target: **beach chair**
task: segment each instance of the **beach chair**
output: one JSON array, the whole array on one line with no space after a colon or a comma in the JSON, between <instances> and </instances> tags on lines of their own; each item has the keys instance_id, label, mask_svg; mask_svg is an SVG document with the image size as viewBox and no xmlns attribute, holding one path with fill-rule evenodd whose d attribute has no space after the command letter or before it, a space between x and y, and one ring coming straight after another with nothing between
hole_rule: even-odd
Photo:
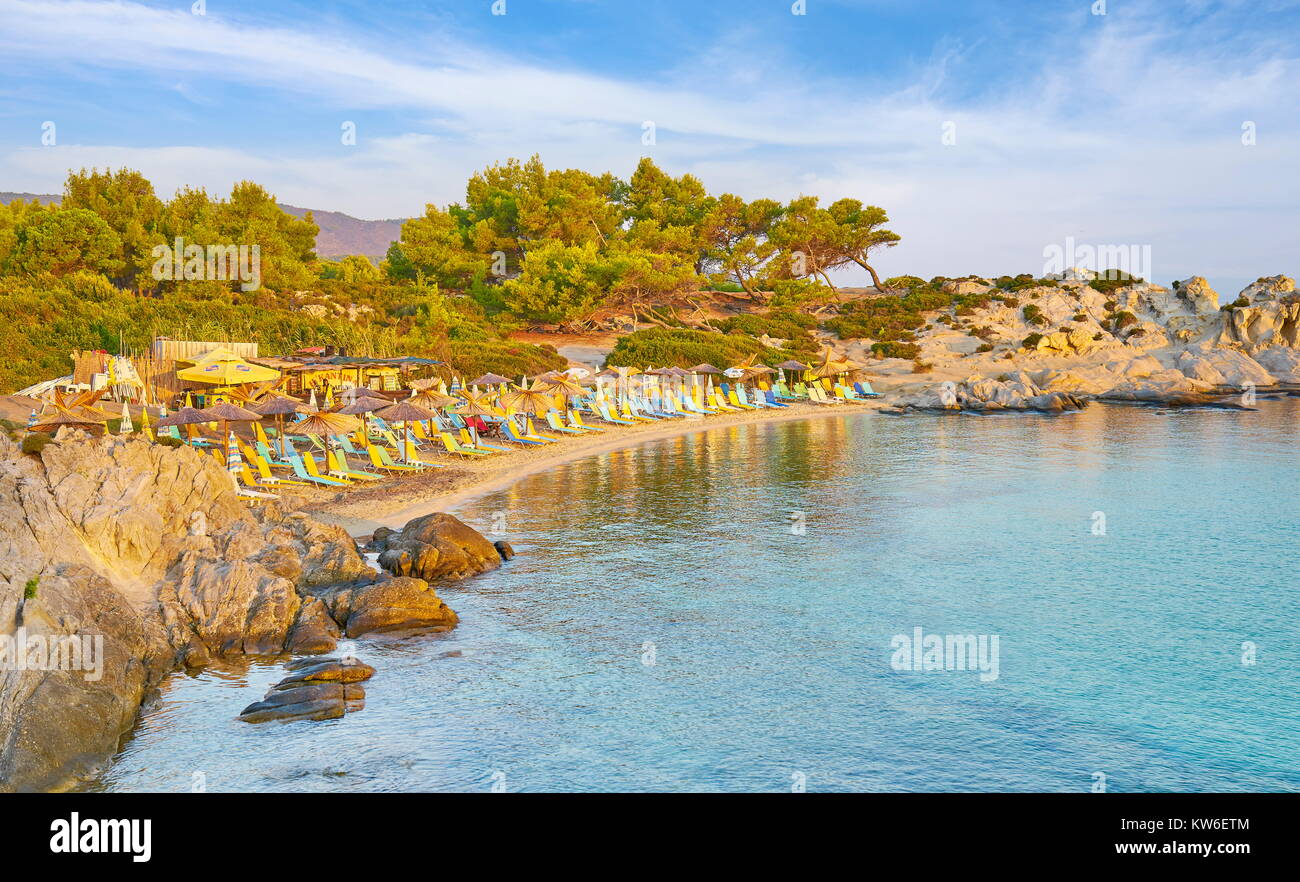
<instances>
[{"instance_id":1,"label":"beach chair","mask_svg":"<svg viewBox=\"0 0 1300 882\"><path fill-rule=\"evenodd\" d=\"M870 383L871 382L855 382L853 386L856 392L863 397L870 398L880 397L881 393L875 392Z\"/></svg>"},{"instance_id":2,"label":"beach chair","mask_svg":"<svg viewBox=\"0 0 1300 882\"><path fill-rule=\"evenodd\" d=\"M324 478L332 478L347 484L351 483L350 479L340 475L336 475L328 474L328 463L326 466L326 471L322 471L313 453L307 451L302 454L302 460L308 474L315 477Z\"/></svg>"},{"instance_id":3,"label":"beach chair","mask_svg":"<svg viewBox=\"0 0 1300 882\"><path fill-rule=\"evenodd\" d=\"M588 432L593 432L600 433L605 431L603 427L592 426L584 422L580 412L575 409L571 409L567 412L568 426Z\"/></svg>"},{"instance_id":4,"label":"beach chair","mask_svg":"<svg viewBox=\"0 0 1300 882\"><path fill-rule=\"evenodd\" d=\"M540 433L536 431L533 419L531 417L526 419L526 437L538 439L545 441L552 442L558 441L558 438Z\"/></svg>"},{"instance_id":5,"label":"beach chair","mask_svg":"<svg viewBox=\"0 0 1300 882\"><path fill-rule=\"evenodd\" d=\"M777 399L774 391L768 390L765 394L768 406L774 408L786 408L790 406L789 404L781 402Z\"/></svg>"},{"instance_id":6,"label":"beach chair","mask_svg":"<svg viewBox=\"0 0 1300 882\"><path fill-rule=\"evenodd\" d=\"M480 436L476 443L470 432L466 427L459 430L459 440L461 445L466 448L471 450L476 449L492 452L509 452L510 448L498 445L488 443Z\"/></svg>"},{"instance_id":7,"label":"beach chair","mask_svg":"<svg viewBox=\"0 0 1300 882\"><path fill-rule=\"evenodd\" d=\"M316 484L335 487L348 486L348 482L339 479L322 476L315 467L314 460L310 471L306 464L306 460L295 452L289 458L294 474L299 478L305 481ZM311 454L307 452L306 457L310 458Z\"/></svg>"},{"instance_id":8,"label":"beach chair","mask_svg":"<svg viewBox=\"0 0 1300 882\"><path fill-rule=\"evenodd\" d=\"M560 432L564 434L577 435L585 434L584 430L564 425L560 421L556 411L548 411L546 415L546 422L550 429Z\"/></svg>"},{"instance_id":9,"label":"beach chair","mask_svg":"<svg viewBox=\"0 0 1300 882\"><path fill-rule=\"evenodd\" d=\"M366 450L372 464L375 468L392 473L397 472L412 472L422 470L423 466L419 465L405 465L394 462L385 449L373 444L367 445Z\"/></svg>"},{"instance_id":10,"label":"beach chair","mask_svg":"<svg viewBox=\"0 0 1300 882\"><path fill-rule=\"evenodd\" d=\"M734 389L727 392L727 403L735 409L751 410L755 409L752 405L741 403L737 394Z\"/></svg>"},{"instance_id":11,"label":"beach chair","mask_svg":"<svg viewBox=\"0 0 1300 882\"><path fill-rule=\"evenodd\" d=\"M331 450L326 453L330 476L345 479L367 481L382 480L382 476L372 472L363 471L352 469L347 462L345 453L335 450Z\"/></svg>"},{"instance_id":12,"label":"beach chair","mask_svg":"<svg viewBox=\"0 0 1300 882\"><path fill-rule=\"evenodd\" d=\"M522 436L516 429L512 420L507 420L502 424L503 433L507 439L514 442L536 446L545 445L547 442L538 439L533 439Z\"/></svg>"},{"instance_id":13,"label":"beach chair","mask_svg":"<svg viewBox=\"0 0 1300 882\"><path fill-rule=\"evenodd\" d=\"M600 417L607 422L616 425L634 425L636 421L621 418L613 416L607 403L599 402L601 403L593 402L592 406L596 415Z\"/></svg>"},{"instance_id":14,"label":"beach chair","mask_svg":"<svg viewBox=\"0 0 1300 882\"><path fill-rule=\"evenodd\" d=\"M381 445L372 445L380 461L390 468L417 471L422 471L428 468L430 464L421 459L410 461L398 462L395 457L396 449L391 450Z\"/></svg>"},{"instance_id":15,"label":"beach chair","mask_svg":"<svg viewBox=\"0 0 1300 882\"><path fill-rule=\"evenodd\" d=\"M247 465L243 465L237 473L239 480L246 488L255 490L271 488L272 483L260 480L250 471Z\"/></svg>"},{"instance_id":16,"label":"beach chair","mask_svg":"<svg viewBox=\"0 0 1300 882\"><path fill-rule=\"evenodd\" d=\"M259 454L249 459L261 483L275 485L288 485L307 486L309 482L281 477L273 474L270 465L264 456Z\"/></svg>"},{"instance_id":17,"label":"beach chair","mask_svg":"<svg viewBox=\"0 0 1300 882\"><path fill-rule=\"evenodd\" d=\"M443 431L440 435L441 442L446 451L453 454L471 458L492 455L488 450L472 449L463 446L452 437L450 433Z\"/></svg>"},{"instance_id":18,"label":"beach chair","mask_svg":"<svg viewBox=\"0 0 1300 882\"><path fill-rule=\"evenodd\" d=\"M213 442L201 434L195 425L189 424L184 427L185 431L185 438L175 437L193 446L206 448L211 446ZM175 427L169 427L174 429Z\"/></svg>"}]
</instances>

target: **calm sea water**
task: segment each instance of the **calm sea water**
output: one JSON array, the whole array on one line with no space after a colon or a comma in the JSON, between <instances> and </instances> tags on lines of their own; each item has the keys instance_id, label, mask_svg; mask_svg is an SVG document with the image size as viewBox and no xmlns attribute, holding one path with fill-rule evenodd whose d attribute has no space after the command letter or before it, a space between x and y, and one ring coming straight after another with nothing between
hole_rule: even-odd
<instances>
[{"instance_id":1,"label":"calm sea water","mask_svg":"<svg viewBox=\"0 0 1300 882\"><path fill-rule=\"evenodd\" d=\"M801 783L810 791L1088 791L1102 774L1110 791L1300 790L1300 592L1293 562L1300 530L1299 401L1261 401L1259 412L1164 412L1102 405L1068 417L904 418L863 415L717 429L574 462L465 505L457 513L483 530L500 521L520 555L497 572L439 591L463 620L452 633L399 641L355 640L356 654L377 667L364 710L337 721L250 726L233 718L284 673L266 664L170 678L121 753L91 789L188 791L199 772L208 791L485 791L783 791ZM927 633L998 636L999 677L986 683L973 671L901 672L891 665L891 639L920 627ZM1243 664L1244 644L1254 644L1254 664Z\"/></svg>"}]
</instances>

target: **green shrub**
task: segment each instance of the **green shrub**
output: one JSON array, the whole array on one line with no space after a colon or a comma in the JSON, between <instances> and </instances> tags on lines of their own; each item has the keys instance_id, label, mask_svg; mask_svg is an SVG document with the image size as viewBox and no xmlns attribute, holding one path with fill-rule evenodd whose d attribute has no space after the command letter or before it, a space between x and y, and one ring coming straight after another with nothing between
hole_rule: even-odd
<instances>
[{"instance_id":1,"label":"green shrub","mask_svg":"<svg viewBox=\"0 0 1300 882\"><path fill-rule=\"evenodd\" d=\"M1090 287L1102 293L1107 293L1129 285L1143 283L1143 278L1135 277L1121 270L1106 270L1095 279L1089 282Z\"/></svg>"},{"instance_id":2,"label":"green shrub","mask_svg":"<svg viewBox=\"0 0 1300 882\"><path fill-rule=\"evenodd\" d=\"M1087 321L1088 317L1086 314L1081 312L1074 315L1072 318L1073 322L1082 323Z\"/></svg>"},{"instance_id":3,"label":"green shrub","mask_svg":"<svg viewBox=\"0 0 1300 882\"><path fill-rule=\"evenodd\" d=\"M1035 304L1030 303L1025 305L1022 309L1022 314L1024 318L1028 323L1041 326L1046 325L1047 321L1046 317L1042 315L1041 309Z\"/></svg>"},{"instance_id":4,"label":"green shrub","mask_svg":"<svg viewBox=\"0 0 1300 882\"><path fill-rule=\"evenodd\" d=\"M496 373L509 377L532 376L552 370L563 369L569 362L551 346L505 341L448 340L446 346L446 353L442 356L446 364L438 368L441 373L458 375L463 379L469 379L488 372Z\"/></svg>"},{"instance_id":5,"label":"green shrub","mask_svg":"<svg viewBox=\"0 0 1300 882\"><path fill-rule=\"evenodd\" d=\"M992 351L994 347L992 343L982 343L974 350L978 353L983 353Z\"/></svg>"},{"instance_id":6,"label":"green shrub","mask_svg":"<svg viewBox=\"0 0 1300 882\"><path fill-rule=\"evenodd\" d=\"M1026 349L1034 349L1043 338L1043 335L1039 333L1031 333L1022 340L1022 347Z\"/></svg>"},{"instance_id":7,"label":"green shrub","mask_svg":"<svg viewBox=\"0 0 1300 882\"><path fill-rule=\"evenodd\" d=\"M774 364L788 357L780 350L769 348L747 335L683 329L652 328L638 331L620 338L606 360L606 364L612 366L630 366L639 368L668 366L689 367L702 363L708 363L724 369L757 354L759 362Z\"/></svg>"},{"instance_id":8,"label":"green shrub","mask_svg":"<svg viewBox=\"0 0 1300 882\"><path fill-rule=\"evenodd\" d=\"M1126 311L1122 311L1115 314L1112 321L1112 326L1114 330L1120 330L1138 323L1138 319L1132 312Z\"/></svg>"},{"instance_id":9,"label":"green shrub","mask_svg":"<svg viewBox=\"0 0 1300 882\"><path fill-rule=\"evenodd\" d=\"M910 360L918 359L920 352L920 347L915 344L891 341L873 343L870 350L876 358L898 358Z\"/></svg>"},{"instance_id":10,"label":"green shrub","mask_svg":"<svg viewBox=\"0 0 1300 882\"><path fill-rule=\"evenodd\" d=\"M1237 298L1236 300L1221 307L1221 311L1231 311L1236 308L1246 307L1250 305L1250 301L1246 296L1242 295Z\"/></svg>"},{"instance_id":11,"label":"green shrub","mask_svg":"<svg viewBox=\"0 0 1300 882\"><path fill-rule=\"evenodd\" d=\"M53 439L51 435L37 432L26 435L21 442L21 449L23 453L39 455L41 452Z\"/></svg>"},{"instance_id":12,"label":"green shrub","mask_svg":"<svg viewBox=\"0 0 1300 882\"><path fill-rule=\"evenodd\" d=\"M23 597L27 600L36 598L39 586L39 577L33 577L25 581Z\"/></svg>"},{"instance_id":13,"label":"green shrub","mask_svg":"<svg viewBox=\"0 0 1300 882\"><path fill-rule=\"evenodd\" d=\"M162 446L176 448L185 446L185 443L181 439L172 437L167 435L157 435L156 442Z\"/></svg>"},{"instance_id":14,"label":"green shrub","mask_svg":"<svg viewBox=\"0 0 1300 882\"><path fill-rule=\"evenodd\" d=\"M892 289L910 289L923 286L927 283L919 277L909 275L890 277L883 282L884 287Z\"/></svg>"}]
</instances>

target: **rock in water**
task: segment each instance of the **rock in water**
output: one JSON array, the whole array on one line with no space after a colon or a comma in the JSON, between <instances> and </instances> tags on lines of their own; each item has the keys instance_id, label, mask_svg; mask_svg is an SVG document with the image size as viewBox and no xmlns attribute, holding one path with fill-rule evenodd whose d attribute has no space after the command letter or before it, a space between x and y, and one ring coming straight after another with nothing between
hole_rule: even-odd
<instances>
[{"instance_id":1,"label":"rock in water","mask_svg":"<svg viewBox=\"0 0 1300 882\"><path fill-rule=\"evenodd\" d=\"M483 535L449 514L435 513L409 521L399 534L390 534L382 538L383 546L377 562L396 576L412 576L428 581L462 578L500 567L501 557L496 548Z\"/></svg>"},{"instance_id":2,"label":"rock in water","mask_svg":"<svg viewBox=\"0 0 1300 882\"><path fill-rule=\"evenodd\" d=\"M341 622L348 637L355 637L370 633L404 631L438 631L450 629L458 623L458 617L438 596L425 580L406 576L390 577L365 585L342 586L326 591L320 595L334 620Z\"/></svg>"},{"instance_id":3,"label":"rock in water","mask_svg":"<svg viewBox=\"0 0 1300 882\"><path fill-rule=\"evenodd\" d=\"M508 561L514 557L515 553L512 546L504 540L499 540L493 543L503 561Z\"/></svg>"},{"instance_id":4,"label":"rock in water","mask_svg":"<svg viewBox=\"0 0 1300 882\"><path fill-rule=\"evenodd\" d=\"M301 659L287 666L292 674L270 688L262 700L246 707L237 718L242 721L252 723L334 719L365 707L365 690L358 682L369 678L375 673L373 668L354 659L328 659Z\"/></svg>"}]
</instances>

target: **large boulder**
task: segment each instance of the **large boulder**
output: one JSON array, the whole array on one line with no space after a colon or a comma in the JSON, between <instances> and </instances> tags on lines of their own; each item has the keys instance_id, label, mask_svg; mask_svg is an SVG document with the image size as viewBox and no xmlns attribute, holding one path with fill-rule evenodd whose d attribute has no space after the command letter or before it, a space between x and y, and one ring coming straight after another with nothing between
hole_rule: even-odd
<instances>
[{"instance_id":1,"label":"large boulder","mask_svg":"<svg viewBox=\"0 0 1300 882\"><path fill-rule=\"evenodd\" d=\"M436 513L410 520L400 532L385 536L378 560L382 567L399 576L413 576L426 581L438 581L461 578L497 568L501 563L500 556L490 541L475 530L449 514Z\"/></svg>"},{"instance_id":2,"label":"large boulder","mask_svg":"<svg viewBox=\"0 0 1300 882\"><path fill-rule=\"evenodd\" d=\"M457 624L459 618L439 597L425 580L411 577L397 576L362 585L341 586L325 590L320 597L333 619L341 625L349 638L371 633L448 630Z\"/></svg>"}]
</instances>

